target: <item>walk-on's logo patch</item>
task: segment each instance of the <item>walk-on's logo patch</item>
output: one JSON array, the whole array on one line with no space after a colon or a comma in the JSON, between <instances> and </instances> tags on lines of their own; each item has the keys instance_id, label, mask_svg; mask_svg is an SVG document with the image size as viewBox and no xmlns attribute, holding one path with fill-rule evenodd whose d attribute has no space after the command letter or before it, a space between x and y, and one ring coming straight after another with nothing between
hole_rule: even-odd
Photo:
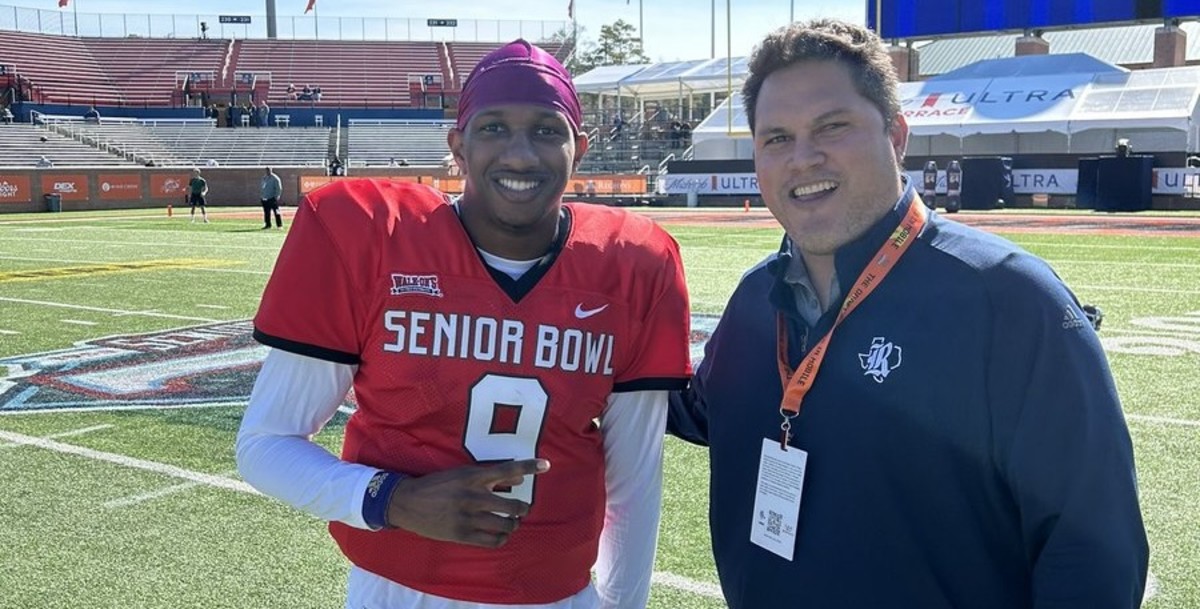
<instances>
[{"instance_id":1,"label":"walk-on's logo patch","mask_svg":"<svg viewBox=\"0 0 1200 609\"><path fill-rule=\"evenodd\" d=\"M71 348L37 354L0 358L0 414L68 409L149 409L167 407L197 407L218 404L247 404L257 373L268 350L252 338L253 324L249 320L214 324L145 334L109 337L82 342ZM690 340L692 365L697 365L718 318L711 316L693 316Z\"/></svg>"},{"instance_id":2,"label":"walk-on's logo patch","mask_svg":"<svg viewBox=\"0 0 1200 609\"><path fill-rule=\"evenodd\" d=\"M439 286L439 279L437 275L415 275L391 273L392 285L390 294L394 296L409 294L422 294L442 298L443 294Z\"/></svg>"},{"instance_id":3,"label":"walk-on's logo patch","mask_svg":"<svg viewBox=\"0 0 1200 609\"><path fill-rule=\"evenodd\" d=\"M864 371L864 375L870 376L878 383L882 383L890 373L901 365L902 359L902 348L895 345L882 337L875 337L872 342L867 353L859 354L860 363Z\"/></svg>"}]
</instances>

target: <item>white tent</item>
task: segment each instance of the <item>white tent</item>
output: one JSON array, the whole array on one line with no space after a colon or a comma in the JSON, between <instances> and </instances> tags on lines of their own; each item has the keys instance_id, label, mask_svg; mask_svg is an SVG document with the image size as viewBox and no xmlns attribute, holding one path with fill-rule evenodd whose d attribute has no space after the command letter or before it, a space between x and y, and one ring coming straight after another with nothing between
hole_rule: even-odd
<instances>
[{"instance_id":1,"label":"white tent","mask_svg":"<svg viewBox=\"0 0 1200 609\"><path fill-rule=\"evenodd\" d=\"M698 94L727 91L731 77L735 91L739 90L748 73L748 57L734 57L728 60L723 58L682 61L625 66L604 66L595 68L575 78L573 82L580 93L632 95L654 99L671 97L681 92Z\"/></svg>"},{"instance_id":2,"label":"white tent","mask_svg":"<svg viewBox=\"0 0 1200 609\"><path fill-rule=\"evenodd\" d=\"M954 73L924 82L900 83L901 110L910 128L909 156L980 154L1094 154L1111 152L1118 137L1130 137L1137 152L1200 152L1200 66L1131 71L1115 67L1108 71L965 78L956 78ZM727 99L693 131L696 159L752 158L749 127L739 94L732 97L732 117ZM986 74L986 70L974 69L971 74ZM1097 69L1093 60L1088 69Z\"/></svg>"},{"instance_id":3,"label":"white tent","mask_svg":"<svg viewBox=\"0 0 1200 609\"><path fill-rule=\"evenodd\" d=\"M1088 72L1067 71L1055 74L1016 75L987 78L960 78L958 72L922 82L900 84L902 110L909 124L917 154L942 154L952 152L949 138L956 138L961 151L997 154L1030 153L1094 153L1111 151L1117 137L1137 135L1139 151L1196 151L1200 144L1200 68L1188 67L1130 71L1114 67L1099 72L1095 61L1086 57ZM1031 58L1000 60L1012 67L1019 61ZM978 68L966 71L968 75L982 72Z\"/></svg>"}]
</instances>

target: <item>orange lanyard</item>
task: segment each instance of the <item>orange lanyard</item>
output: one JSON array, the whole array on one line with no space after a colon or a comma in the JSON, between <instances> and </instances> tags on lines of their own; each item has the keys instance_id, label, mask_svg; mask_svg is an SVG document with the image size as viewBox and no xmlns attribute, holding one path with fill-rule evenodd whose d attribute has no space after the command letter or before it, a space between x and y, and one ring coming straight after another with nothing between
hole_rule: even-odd
<instances>
[{"instance_id":1,"label":"orange lanyard","mask_svg":"<svg viewBox=\"0 0 1200 609\"><path fill-rule=\"evenodd\" d=\"M924 227L928 220L926 208L919 195L915 193L904 218L860 275L844 301L833 325L801 362L797 371L788 366L788 348L786 324L782 313L777 314L777 360L784 391L779 413L783 416L781 444L786 445L791 425L789 420L799 414L803 400L812 387L827 351L833 333L846 317L866 299L890 272Z\"/></svg>"}]
</instances>

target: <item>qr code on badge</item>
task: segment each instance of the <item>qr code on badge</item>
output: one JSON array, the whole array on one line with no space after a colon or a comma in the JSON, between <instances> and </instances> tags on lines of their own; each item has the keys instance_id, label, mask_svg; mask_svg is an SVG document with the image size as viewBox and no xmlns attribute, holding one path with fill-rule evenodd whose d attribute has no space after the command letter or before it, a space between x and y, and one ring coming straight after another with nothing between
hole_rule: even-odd
<instances>
[{"instance_id":1,"label":"qr code on badge","mask_svg":"<svg viewBox=\"0 0 1200 609\"><path fill-rule=\"evenodd\" d=\"M770 510L768 510L767 532L777 536L781 533L783 514Z\"/></svg>"}]
</instances>

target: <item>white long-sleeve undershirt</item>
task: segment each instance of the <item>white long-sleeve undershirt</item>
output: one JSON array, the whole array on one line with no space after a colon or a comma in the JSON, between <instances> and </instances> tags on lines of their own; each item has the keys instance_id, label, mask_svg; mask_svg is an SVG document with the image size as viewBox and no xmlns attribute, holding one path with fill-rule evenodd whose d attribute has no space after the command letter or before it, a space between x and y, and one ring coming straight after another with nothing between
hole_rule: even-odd
<instances>
[{"instance_id":1,"label":"white long-sleeve undershirt","mask_svg":"<svg viewBox=\"0 0 1200 609\"><path fill-rule=\"evenodd\" d=\"M357 368L273 349L269 352L257 380L237 438L236 453L239 471L245 480L259 490L324 521L338 521L357 528L367 529L362 513L363 496L376 468L343 461L311 440L336 413L351 385ZM549 605L527 606L531 609L642 609L647 602L658 531L662 483L662 446L667 411L665 390L611 394L601 420L605 453L607 500L605 521L596 568L596 590L589 587L574 596ZM498 606L458 601L425 594L355 567L350 576L347 607L409 607L425 609L521 609L526 606Z\"/></svg>"}]
</instances>

